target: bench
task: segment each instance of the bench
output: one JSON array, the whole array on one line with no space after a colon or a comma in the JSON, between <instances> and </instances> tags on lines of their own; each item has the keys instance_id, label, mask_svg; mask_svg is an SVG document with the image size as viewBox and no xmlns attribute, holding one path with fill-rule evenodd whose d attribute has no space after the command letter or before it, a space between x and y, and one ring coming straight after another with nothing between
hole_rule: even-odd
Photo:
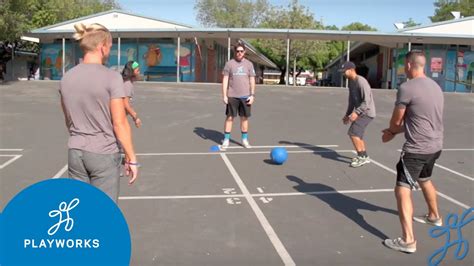
<instances>
[{"instance_id":1,"label":"bench","mask_svg":"<svg viewBox=\"0 0 474 266\"><path fill-rule=\"evenodd\" d=\"M151 66L153 67L148 67L144 74L146 76L146 80L149 81L176 81L176 70L177 70L176 66ZM182 81L183 79L183 75L180 68L179 75L180 75L179 80Z\"/></svg>"}]
</instances>

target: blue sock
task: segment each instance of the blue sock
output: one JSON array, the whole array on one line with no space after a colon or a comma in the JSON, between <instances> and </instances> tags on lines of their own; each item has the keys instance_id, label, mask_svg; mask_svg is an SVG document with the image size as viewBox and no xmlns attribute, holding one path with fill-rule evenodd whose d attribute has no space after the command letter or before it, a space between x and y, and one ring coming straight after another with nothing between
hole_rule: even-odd
<instances>
[{"instance_id":1,"label":"blue sock","mask_svg":"<svg viewBox=\"0 0 474 266\"><path fill-rule=\"evenodd\" d=\"M248 133L246 132L242 132L242 140L247 139L248 139Z\"/></svg>"},{"instance_id":2,"label":"blue sock","mask_svg":"<svg viewBox=\"0 0 474 266\"><path fill-rule=\"evenodd\" d=\"M225 140L230 140L231 133L229 132L225 132L224 137Z\"/></svg>"}]
</instances>

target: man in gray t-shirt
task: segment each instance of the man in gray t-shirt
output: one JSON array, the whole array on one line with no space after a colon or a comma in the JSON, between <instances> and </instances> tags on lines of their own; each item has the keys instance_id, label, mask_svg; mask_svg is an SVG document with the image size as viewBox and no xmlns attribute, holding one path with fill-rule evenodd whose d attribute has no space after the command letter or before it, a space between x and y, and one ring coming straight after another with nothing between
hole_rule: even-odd
<instances>
[{"instance_id":1,"label":"man in gray t-shirt","mask_svg":"<svg viewBox=\"0 0 474 266\"><path fill-rule=\"evenodd\" d=\"M84 61L67 72L62 79L60 85L61 104L65 118L65 123L70 135L68 143L68 170L70 178L88 183L100 189L116 202L118 202L120 170L122 161L119 151L119 142L125 153L125 168L130 178L129 183L132 184L138 176L138 164L133 146L130 127L126 118L123 98L126 96L124 90L122 77L118 73L107 68L103 65L109 54L112 46L112 37L109 31L103 26L99 24L92 24L88 26L79 23L74 26L77 32L74 36L79 42L84 54Z\"/></svg>"},{"instance_id":2,"label":"man in gray t-shirt","mask_svg":"<svg viewBox=\"0 0 474 266\"><path fill-rule=\"evenodd\" d=\"M416 241L414 236L412 220L422 223L438 226L442 226L442 220L439 214L437 203L436 189L430 179L435 162L440 156L443 143L443 114L444 98L442 90L437 83L425 76L424 71L426 59L423 53L419 51L411 51L406 56L405 71L409 80L400 86L389 128L383 130L382 142L387 142L393 139L396 134L404 132L406 140L403 146L401 157L397 165L397 179L395 191L402 229L403 236L395 239L385 239L384 244L389 248L404 252L412 253L416 251ZM411 189L416 189L419 185L422 189L428 208L428 213L417 217L413 217L413 205L411 197Z\"/></svg>"},{"instance_id":3,"label":"man in gray t-shirt","mask_svg":"<svg viewBox=\"0 0 474 266\"><path fill-rule=\"evenodd\" d=\"M245 48L244 44L239 42L235 47L234 51L235 53L234 59L227 62L223 70L223 80L222 87L223 101L226 105L226 118L224 128L224 139L221 146L220 145L221 150L226 150L229 146L233 120L238 115L240 116L242 137L242 145L246 148L251 148L248 139L248 119L251 115L251 106L254 102L255 98L255 71L252 63L248 60L244 58L245 52Z\"/></svg>"},{"instance_id":4,"label":"man in gray t-shirt","mask_svg":"<svg viewBox=\"0 0 474 266\"><path fill-rule=\"evenodd\" d=\"M375 106L370 85L366 79L356 73L355 66L353 62L348 61L343 64L340 70L349 81L348 87L349 89L348 106L345 115L342 120L344 124L352 123L348 131L350 138L357 153L357 157L353 158L350 167L359 167L370 162L370 159L367 153L364 138L365 129L368 125L376 116Z\"/></svg>"}]
</instances>

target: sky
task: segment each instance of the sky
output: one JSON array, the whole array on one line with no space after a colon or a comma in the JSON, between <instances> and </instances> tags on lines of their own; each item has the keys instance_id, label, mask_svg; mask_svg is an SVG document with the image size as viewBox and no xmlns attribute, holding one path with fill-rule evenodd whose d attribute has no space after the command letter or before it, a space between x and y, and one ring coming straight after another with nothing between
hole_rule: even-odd
<instances>
[{"instance_id":1,"label":"sky","mask_svg":"<svg viewBox=\"0 0 474 266\"><path fill-rule=\"evenodd\" d=\"M340 28L353 22L361 22L376 28L380 31L385 32L392 32L396 31L393 23L406 21L411 18L418 23L426 24L430 24L429 16L434 14L434 0L300 0L299 3L309 9L317 20L322 20L324 25L335 25ZM133 13L155 18L178 22L196 27L201 27L196 17L196 13L194 9L195 1L187 0L117 0L123 10ZM287 7L291 0L268 0L274 6L278 6Z\"/></svg>"}]
</instances>

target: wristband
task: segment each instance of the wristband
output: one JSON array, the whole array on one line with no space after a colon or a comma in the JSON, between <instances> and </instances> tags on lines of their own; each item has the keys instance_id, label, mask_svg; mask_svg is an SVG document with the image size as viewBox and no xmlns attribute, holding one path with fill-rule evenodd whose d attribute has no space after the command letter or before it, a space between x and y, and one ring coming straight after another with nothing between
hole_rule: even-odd
<instances>
[{"instance_id":1,"label":"wristband","mask_svg":"<svg viewBox=\"0 0 474 266\"><path fill-rule=\"evenodd\" d=\"M126 162L126 164L131 165L133 165L138 167L141 165L137 162Z\"/></svg>"}]
</instances>

